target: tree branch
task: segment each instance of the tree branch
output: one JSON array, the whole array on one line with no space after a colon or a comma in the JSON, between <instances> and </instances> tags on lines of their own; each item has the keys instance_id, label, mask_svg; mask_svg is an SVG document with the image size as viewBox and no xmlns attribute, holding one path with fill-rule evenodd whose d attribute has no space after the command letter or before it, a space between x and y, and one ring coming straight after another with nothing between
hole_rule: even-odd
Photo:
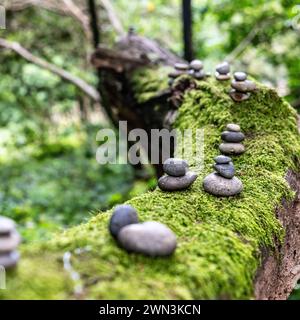
<instances>
[{"instance_id":1,"label":"tree branch","mask_svg":"<svg viewBox=\"0 0 300 320\"><path fill-rule=\"evenodd\" d=\"M4 39L0 38L0 47L12 50L26 60L43 68L49 71L63 79L71 83L77 87L85 94L91 98L96 102L100 102L100 96L97 90L92 86L87 83L83 80L60 68L40 58L33 55L26 49L16 42L11 42Z\"/></svg>"}]
</instances>

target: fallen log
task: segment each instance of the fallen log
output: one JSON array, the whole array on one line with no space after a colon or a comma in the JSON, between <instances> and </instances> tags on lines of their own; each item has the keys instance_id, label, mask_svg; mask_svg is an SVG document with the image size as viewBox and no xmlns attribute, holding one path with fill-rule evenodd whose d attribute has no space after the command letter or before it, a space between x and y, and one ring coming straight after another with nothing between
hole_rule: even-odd
<instances>
[{"instance_id":1,"label":"fallen log","mask_svg":"<svg viewBox=\"0 0 300 320\"><path fill-rule=\"evenodd\" d=\"M220 82L211 77L201 82L184 76L177 81L171 89L167 85L168 66L178 60L170 54L171 60L159 58L157 44L151 43L155 58L140 53L145 51L123 39L120 45L120 52L114 49L113 56L107 51L109 58L104 61L102 48L93 55L92 63L103 71L103 91L106 95L106 102L111 103L116 120L129 120L131 128L157 128L170 127L182 130L203 128L205 136L205 152L204 167L195 183L189 190L171 193L155 190L127 201L136 208L142 221L154 220L167 224L178 236L178 248L172 257L155 259L135 254L129 254L117 246L106 228L112 211L100 212L87 223L75 227L55 236L51 241L38 244L25 244L22 249L22 257L19 267L8 278L7 290L0 292L0 298L35 299L250 299L286 299L300 275L299 265L300 253L299 175L300 143L295 110L271 89L259 84L248 100L239 103L233 102L228 93L230 86L228 82ZM244 154L233 158L236 168L236 175L243 181L244 189L241 195L233 198L217 198L204 192L202 185L203 178L212 171L211 166L212 160L219 152L220 135L226 123L239 123L246 136ZM67 252L69 261L79 277L74 281L70 274L70 268L63 268ZM187 159L192 169L197 167L197 159Z\"/></svg>"}]
</instances>

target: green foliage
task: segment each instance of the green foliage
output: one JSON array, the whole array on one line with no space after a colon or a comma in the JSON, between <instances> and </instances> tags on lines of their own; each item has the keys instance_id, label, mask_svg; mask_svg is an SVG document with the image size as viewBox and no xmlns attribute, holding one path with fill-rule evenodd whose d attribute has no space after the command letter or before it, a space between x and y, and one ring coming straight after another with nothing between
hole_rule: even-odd
<instances>
[{"instance_id":1,"label":"green foliage","mask_svg":"<svg viewBox=\"0 0 300 320\"><path fill-rule=\"evenodd\" d=\"M284 178L285 171L298 168L300 153L300 141L298 135L294 110L277 96L275 92L260 85L258 91L247 101L238 104L233 102L228 95L228 85L212 80L198 82L198 88L186 93L175 126L181 129L202 127L205 131L205 169L190 189L182 192L163 192L157 189L134 198L128 202L138 209L141 221L156 220L167 224L178 235L178 247L174 256L164 259L154 259L135 254L129 254L119 248L109 234L107 226L111 211L100 213L86 224L78 226L56 236L52 241L41 244L32 251L29 246L24 247L25 262L21 262L19 267L20 271L13 280L8 282L8 289L3 294L4 299L13 296L22 297L24 290L29 296L34 289L26 287L28 275L22 271L30 256L32 264L45 255L54 255L61 258L65 251L76 252L78 248L90 248L80 254L73 255L72 262L74 268L81 275L84 288L84 298L101 299L145 298L182 299L249 298L253 297L253 280L261 259L259 248L264 247L272 248L276 239L283 240L283 230L273 210L280 205L282 198L292 199L293 195ZM238 176L244 182L244 192L235 198L216 198L204 192L202 186L202 178L211 171L212 158L219 153L218 148L220 134L227 122L238 122L247 136L245 143L247 150L242 156L234 158ZM70 282L62 272L62 263L58 260L54 268L58 271L53 274L60 277L63 289L50 290L49 298L64 296L73 299L74 293L70 292ZM45 297L47 286L42 277L38 283L44 290L35 297ZM188 159L193 168L196 164L192 159ZM49 275L54 271L50 268Z\"/></svg>"}]
</instances>

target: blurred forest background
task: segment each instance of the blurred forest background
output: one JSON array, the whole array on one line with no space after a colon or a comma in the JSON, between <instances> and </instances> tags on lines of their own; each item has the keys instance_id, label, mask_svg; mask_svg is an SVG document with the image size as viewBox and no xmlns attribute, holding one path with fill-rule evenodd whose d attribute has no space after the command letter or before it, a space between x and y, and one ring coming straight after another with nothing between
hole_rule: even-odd
<instances>
[{"instance_id":1,"label":"blurred forest background","mask_svg":"<svg viewBox=\"0 0 300 320\"><path fill-rule=\"evenodd\" d=\"M90 98L80 89L60 76L25 59L7 47L13 42L17 42L32 54L81 79L91 86L97 87L98 78L88 59L93 51L93 39L87 0L0 0L0 4L7 9L6 30L0 30L0 176L1 183L0 196L0 215L9 216L19 224L24 241L36 241L50 237L52 232L85 221L98 210L107 208L155 186L155 179L151 172L138 176L129 165L98 165L95 156L97 146L96 135L98 130L109 125L99 103ZM225 59L231 61L235 69L246 71L257 79L277 89L296 109L300 109L300 2L287 0L277 1L242 0L238 1L218 0L192 0L193 22L193 41L195 57L204 60L205 70L213 72L216 64ZM183 51L181 0L113 0L96 0L100 31L100 42L110 46L133 25L139 34L158 40L164 46L181 56ZM293 299L300 298L300 290L294 290Z\"/></svg>"}]
</instances>

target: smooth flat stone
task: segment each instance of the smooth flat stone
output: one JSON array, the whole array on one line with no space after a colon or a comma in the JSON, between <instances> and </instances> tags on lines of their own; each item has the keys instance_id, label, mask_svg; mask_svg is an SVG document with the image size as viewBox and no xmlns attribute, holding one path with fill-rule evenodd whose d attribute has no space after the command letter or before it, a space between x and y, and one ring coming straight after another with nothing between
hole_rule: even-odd
<instances>
[{"instance_id":1,"label":"smooth flat stone","mask_svg":"<svg viewBox=\"0 0 300 320\"><path fill-rule=\"evenodd\" d=\"M214 161L218 164L226 164L232 161L232 159L230 157L222 155L218 155L220 156L216 156L214 159Z\"/></svg>"},{"instance_id":2,"label":"smooth flat stone","mask_svg":"<svg viewBox=\"0 0 300 320\"><path fill-rule=\"evenodd\" d=\"M176 70L173 71L168 74L168 77L174 79L178 77L183 74L184 74L184 72Z\"/></svg>"},{"instance_id":3,"label":"smooth flat stone","mask_svg":"<svg viewBox=\"0 0 300 320\"><path fill-rule=\"evenodd\" d=\"M187 161L182 159L176 158L170 158L166 160L165 161L163 165L163 169L165 173L171 176L178 177L184 176L188 170L189 167Z\"/></svg>"},{"instance_id":4,"label":"smooth flat stone","mask_svg":"<svg viewBox=\"0 0 300 320\"><path fill-rule=\"evenodd\" d=\"M121 246L128 251L131 252L141 253L150 256L168 256L172 254L176 248L177 242L175 234L166 226L158 222L148 221L150 222L146 222L138 224L132 224L127 226L123 228L118 235L118 240Z\"/></svg>"},{"instance_id":5,"label":"smooth flat stone","mask_svg":"<svg viewBox=\"0 0 300 320\"><path fill-rule=\"evenodd\" d=\"M13 252L6 253L4 254L0 254L0 266L2 266L6 269L8 269L12 268L16 266L19 260L20 256L18 252L17 251L13 251Z\"/></svg>"},{"instance_id":6,"label":"smooth flat stone","mask_svg":"<svg viewBox=\"0 0 300 320\"><path fill-rule=\"evenodd\" d=\"M3 252L7 252L15 250L17 248L21 241L21 237L20 236L16 231L12 231L11 233L6 236L0 236L0 253Z\"/></svg>"},{"instance_id":7,"label":"smooth flat stone","mask_svg":"<svg viewBox=\"0 0 300 320\"><path fill-rule=\"evenodd\" d=\"M189 64L183 63L176 63L174 66L175 69L177 70L181 70L185 71L189 69Z\"/></svg>"},{"instance_id":8,"label":"smooth flat stone","mask_svg":"<svg viewBox=\"0 0 300 320\"><path fill-rule=\"evenodd\" d=\"M244 72L235 72L234 75L234 79L237 81L243 81L247 79L247 74Z\"/></svg>"},{"instance_id":9,"label":"smooth flat stone","mask_svg":"<svg viewBox=\"0 0 300 320\"><path fill-rule=\"evenodd\" d=\"M216 66L216 70L219 74L224 75L228 74L230 71L230 66L228 62L225 61L221 63Z\"/></svg>"},{"instance_id":10,"label":"smooth flat stone","mask_svg":"<svg viewBox=\"0 0 300 320\"><path fill-rule=\"evenodd\" d=\"M231 123L227 125L226 128L228 131L239 132L241 131L240 125Z\"/></svg>"},{"instance_id":11,"label":"smooth flat stone","mask_svg":"<svg viewBox=\"0 0 300 320\"><path fill-rule=\"evenodd\" d=\"M174 191L186 189L196 180L197 176L196 172L188 171L184 176L180 177L174 177L166 175L162 176L158 181L158 185L161 190L166 191Z\"/></svg>"},{"instance_id":12,"label":"smooth flat stone","mask_svg":"<svg viewBox=\"0 0 300 320\"><path fill-rule=\"evenodd\" d=\"M221 196L225 197L232 196L239 194L243 189L243 185L241 181L236 177L234 177L230 179L225 178L221 176L217 173L211 173L204 179L203 184L204 190L209 193L216 196Z\"/></svg>"},{"instance_id":13,"label":"smooth flat stone","mask_svg":"<svg viewBox=\"0 0 300 320\"><path fill-rule=\"evenodd\" d=\"M117 206L113 213L109 223L109 229L112 236L116 237L120 230L125 226L131 224L138 223L138 215L136 209L129 205L120 205L118 206Z\"/></svg>"},{"instance_id":14,"label":"smooth flat stone","mask_svg":"<svg viewBox=\"0 0 300 320\"><path fill-rule=\"evenodd\" d=\"M215 74L216 79L222 81L228 80L232 78L231 77L230 73L226 74L219 74L217 71Z\"/></svg>"},{"instance_id":15,"label":"smooth flat stone","mask_svg":"<svg viewBox=\"0 0 300 320\"><path fill-rule=\"evenodd\" d=\"M190 68L192 68L194 70L198 71L202 69L203 67L203 62L200 60L196 59L190 62Z\"/></svg>"},{"instance_id":16,"label":"smooth flat stone","mask_svg":"<svg viewBox=\"0 0 300 320\"><path fill-rule=\"evenodd\" d=\"M231 162L227 164L216 164L214 165L214 169L223 177L228 179L234 177L235 173L235 169L234 166L232 162Z\"/></svg>"},{"instance_id":17,"label":"smooth flat stone","mask_svg":"<svg viewBox=\"0 0 300 320\"><path fill-rule=\"evenodd\" d=\"M222 153L230 155L236 155L241 154L245 152L245 148L243 144L239 143L221 143L219 147L219 149Z\"/></svg>"},{"instance_id":18,"label":"smooth flat stone","mask_svg":"<svg viewBox=\"0 0 300 320\"><path fill-rule=\"evenodd\" d=\"M206 77L206 73L202 70L198 71L195 71L194 74L194 78L198 79L199 80L204 79Z\"/></svg>"},{"instance_id":19,"label":"smooth flat stone","mask_svg":"<svg viewBox=\"0 0 300 320\"><path fill-rule=\"evenodd\" d=\"M248 93L244 93L236 91L237 90L231 90L229 94L232 99L237 102L241 102L246 100L249 99L250 95L249 91Z\"/></svg>"},{"instance_id":20,"label":"smooth flat stone","mask_svg":"<svg viewBox=\"0 0 300 320\"><path fill-rule=\"evenodd\" d=\"M245 135L241 132L225 131L221 134L222 141L223 140L227 142L235 142L235 143L243 141L245 139Z\"/></svg>"},{"instance_id":21,"label":"smooth flat stone","mask_svg":"<svg viewBox=\"0 0 300 320\"><path fill-rule=\"evenodd\" d=\"M15 222L13 220L3 216L0 216L0 235L3 234L7 234L14 230L15 230L16 226L15 227Z\"/></svg>"},{"instance_id":22,"label":"smooth flat stone","mask_svg":"<svg viewBox=\"0 0 300 320\"><path fill-rule=\"evenodd\" d=\"M254 82L248 80L242 81L237 81L233 80L231 84L231 87L235 89L240 92L251 92L255 90L256 88L256 86Z\"/></svg>"}]
</instances>

